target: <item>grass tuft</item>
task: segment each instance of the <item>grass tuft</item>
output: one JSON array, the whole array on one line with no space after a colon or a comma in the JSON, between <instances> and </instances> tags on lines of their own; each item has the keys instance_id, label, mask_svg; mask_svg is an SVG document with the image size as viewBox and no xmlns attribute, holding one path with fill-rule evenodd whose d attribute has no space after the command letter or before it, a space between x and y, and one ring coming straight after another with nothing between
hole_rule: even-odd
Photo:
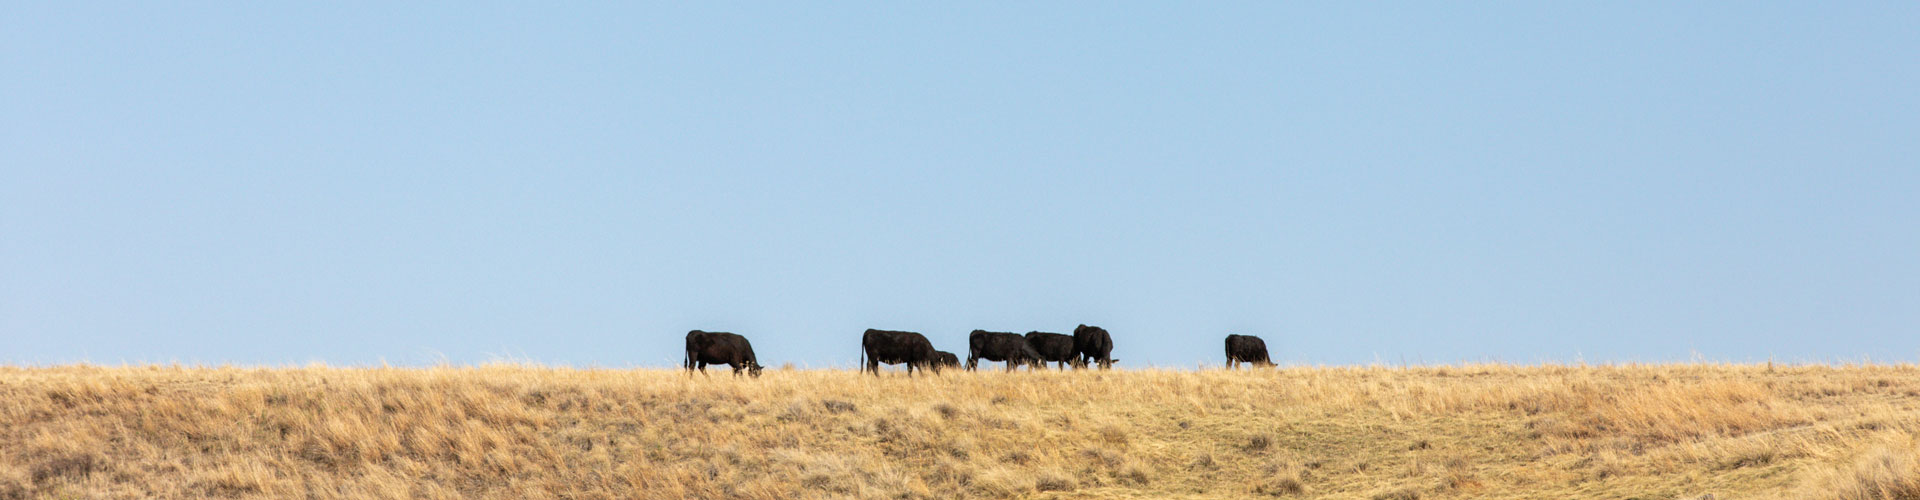
<instances>
[{"instance_id":1,"label":"grass tuft","mask_svg":"<svg viewBox=\"0 0 1920 500\"><path fill-rule=\"evenodd\" d=\"M101 366L0 367L0 500L56 498L463 498L826 498L1133 497L1232 498L1251 496L1411 499L1444 498L1690 498L1706 490L1725 498L1920 499L1920 382L1920 367L1908 365L1471 365L1427 368L1333 367L1237 371L949 371L929 376L864 376L854 371L772 369L759 378L691 377L678 370L607 370L507 365L417 368Z\"/></svg>"},{"instance_id":2,"label":"grass tuft","mask_svg":"<svg viewBox=\"0 0 1920 500\"><path fill-rule=\"evenodd\" d=\"M31 472L32 482L37 483L44 483L59 479L83 479L89 476L104 464L91 454L75 453L51 458L34 466Z\"/></svg>"},{"instance_id":3,"label":"grass tuft","mask_svg":"<svg viewBox=\"0 0 1920 500\"><path fill-rule=\"evenodd\" d=\"M1901 444L1888 443L1878 446L1860 455L1850 466L1836 469L1822 477L1824 484L1813 497L1837 500L1907 500L1920 499L1920 447L1914 446L1911 436L1907 436Z\"/></svg>"}]
</instances>

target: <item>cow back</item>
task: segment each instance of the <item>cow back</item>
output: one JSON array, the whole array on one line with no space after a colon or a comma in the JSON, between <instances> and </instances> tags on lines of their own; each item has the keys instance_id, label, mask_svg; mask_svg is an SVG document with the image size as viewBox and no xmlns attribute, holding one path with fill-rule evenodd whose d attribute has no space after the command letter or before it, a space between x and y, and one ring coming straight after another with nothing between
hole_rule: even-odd
<instances>
[{"instance_id":1,"label":"cow back","mask_svg":"<svg viewBox=\"0 0 1920 500\"><path fill-rule=\"evenodd\" d=\"M1025 339L1044 360L1051 361L1067 361L1075 355L1074 341L1073 337L1064 334L1034 331L1026 334Z\"/></svg>"},{"instance_id":2,"label":"cow back","mask_svg":"<svg viewBox=\"0 0 1920 500\"><path fill-rule=\"evenodd\" d=\"M1034 351L1025 338L1018 334L1007 332L993 332L981 330L975 330L969 335L970 355L975 358L982 358L994 361L1006 361L1011 357L1018 360L1022 356L1037 358L1037 353L1027 356Z\"/></svg>"},{"instance_id":3,"label":"cow back","mask_svg":"<svg viewBox=\"0 0 1920 500\"><path fill-rule=\"evenodd\" d=\"M868 329L863 337L863 349L869 358L885 363L893 364L915 362L928 362L933 360L935 351L930 342L921 334L914 332Z\"/></svg>"},{"instance_id":4,"label":"cow back","mask_svg":"<svg viewBox=\"0 0 1920 500\"><path fill-rule=\"evenodd\" d=\"M1245 361L1268 361L1268 352L1263 340L1256 336L1240 335L1229 335L1226 340L1226 349L1228 358Z\"/></svg>"},{"instance_id":5,"label":"cow back","mask_svg":"<svg viewBox=\"0 0 1920 500\"><path fill-rule=\"evenodd\" d=\"M703 362L713 364L728 364L756 360L749 341L743 336L729 332L705 332L697 330L688 334L688 350Z\"/></svg>"},{"instance_id":6,"label":"cow back","mask_svg":"<svg viewBox=\"0 0 1920 500\"><path fill-rule=\"evenodd\" d=\"M1075 349L1079 354L1104 359L1111 355L1112 341L1108 332L1103 328L1095 326L1079 325L1074 332Z\"/></svg>"}]
</instances>

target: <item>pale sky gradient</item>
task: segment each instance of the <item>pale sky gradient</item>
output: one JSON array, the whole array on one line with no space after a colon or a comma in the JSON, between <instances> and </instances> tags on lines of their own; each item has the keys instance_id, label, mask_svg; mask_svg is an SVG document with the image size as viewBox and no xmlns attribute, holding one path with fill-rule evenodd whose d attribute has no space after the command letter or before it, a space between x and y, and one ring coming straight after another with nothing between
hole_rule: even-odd
<instances>
[{"instance_id":1,"label":"pale sky gradient","mask_svg":"<svg viewBox=\"0 0 1920 500\"><path fill-rule=\"evenodd\" d=\"M472 363L504 358L581 366L673 366L689 328L748 334L767 365L852 366L863 328L916 330L963 356L970 329L1068 331L1081 322L1110 328L1124 366L1218 364L1224 334L1262 335L1282 363L1326 364L1481 361L1916 360L1920 343L1920 2L1113 3L769 3L13 2L0 27L0 363Z\"/></svg>"}]
</instances>

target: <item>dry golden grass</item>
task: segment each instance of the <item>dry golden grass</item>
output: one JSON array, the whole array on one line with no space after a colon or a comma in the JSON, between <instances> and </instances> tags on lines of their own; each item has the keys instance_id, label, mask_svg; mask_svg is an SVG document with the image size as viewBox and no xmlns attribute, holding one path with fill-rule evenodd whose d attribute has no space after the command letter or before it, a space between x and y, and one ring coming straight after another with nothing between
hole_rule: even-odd
<instances>
[{"instance_id":1,"label":"dry golden grass","mask_svg":"<svg viewBox=\"0 0 1920 500\"><path fill-rule=\"evenodd\" d=\"M0 499L129 498L1245 498L1249 497L1403 499L1466 498L1799 498L1920 499L1920 369L1913 366L1773 366L1692 364L1636 366L1459 366L1420 368L1342 367L1240 371L982 372L911 378L892 372L878 379L846 371L769 370L763 378L689 377L678 370L586 370L514 365L426 368L0 367Z\"/></svg>"}]
</instances>

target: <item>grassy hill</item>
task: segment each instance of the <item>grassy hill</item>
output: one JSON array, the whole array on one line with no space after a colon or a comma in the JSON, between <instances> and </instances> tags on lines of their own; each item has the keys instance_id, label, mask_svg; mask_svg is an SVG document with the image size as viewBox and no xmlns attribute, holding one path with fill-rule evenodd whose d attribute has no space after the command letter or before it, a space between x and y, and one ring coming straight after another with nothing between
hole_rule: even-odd
<instances>
[{"instance_id":1,"label":"grassy hill","mask_svg":"<svg viewBox=\"0 0 1920 500\"><path fill-rule=\"evenodd\" d=\"M1698 498L1918 498L1920 490L1920 367L1691 365L1634 366L1463 366L1416 368L1344 367L1191 372L1150 370L947 373L938 377L863 376L851 371L769 370L763 378L692 377L676 370L584 370L512 365L430 368L0 367L0 499L81 498L976 498Z\"/></svg>"}]
</instances>

